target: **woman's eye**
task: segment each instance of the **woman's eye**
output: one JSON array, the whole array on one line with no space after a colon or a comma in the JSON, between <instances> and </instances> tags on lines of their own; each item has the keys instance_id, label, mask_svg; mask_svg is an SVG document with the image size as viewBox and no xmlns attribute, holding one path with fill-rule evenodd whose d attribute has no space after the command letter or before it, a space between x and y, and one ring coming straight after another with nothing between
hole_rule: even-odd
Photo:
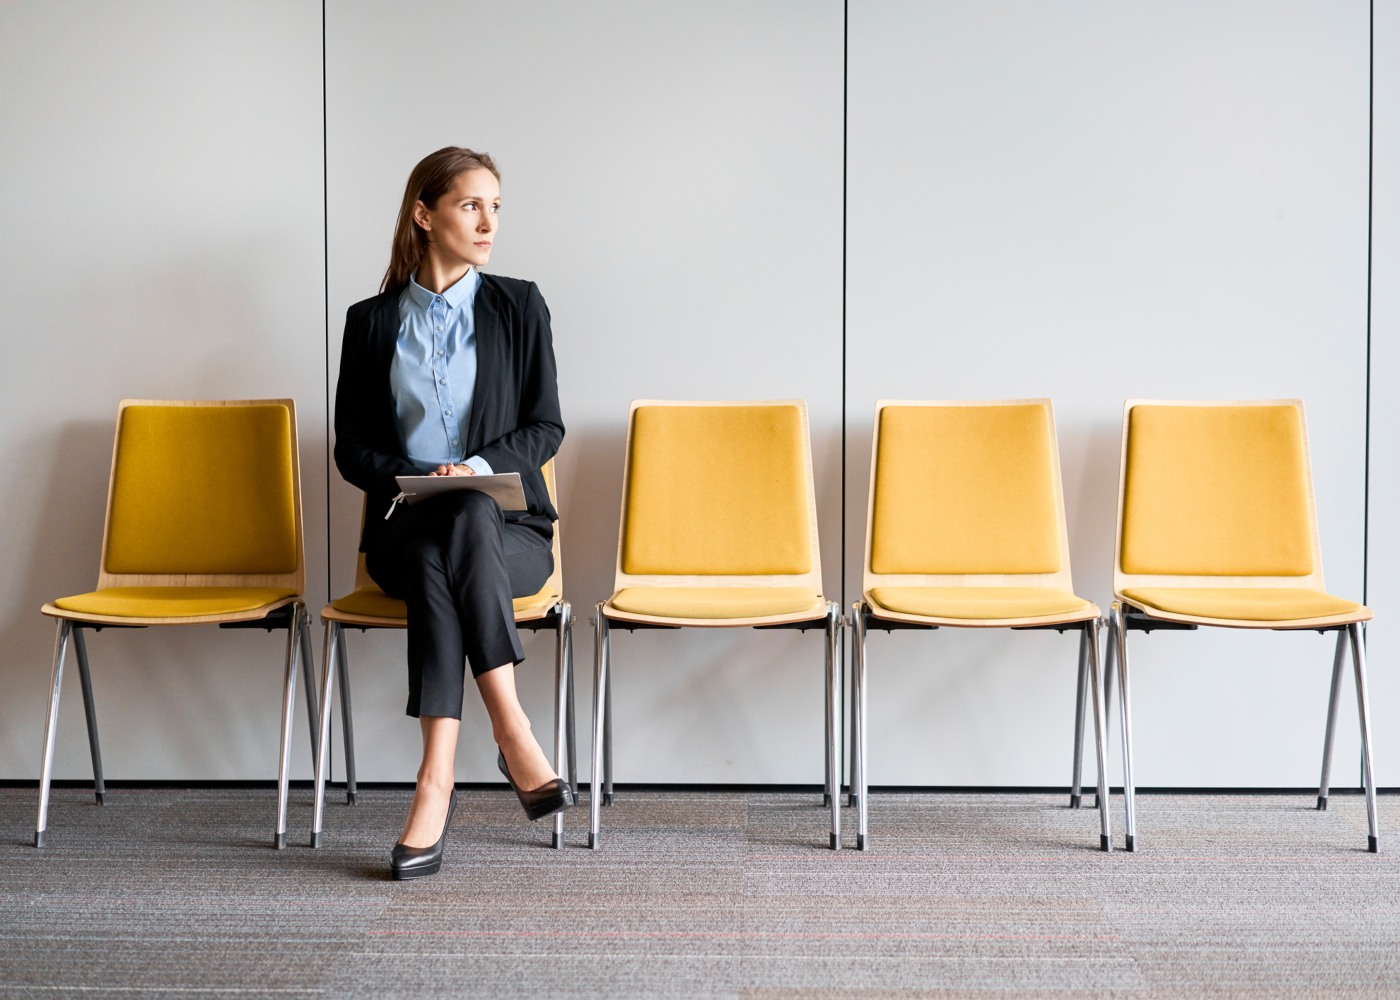
<instances>
[{"instance_id":1,"label":"woman's eye","mask_svg":"<svg viewBox=\"0 0 1400 1000\"><path fill-rule=\"evenodd\" d=\"M491 207L492 214L499 214L501 206L497 204L493 204Z\"/></svg>"}]
</instances>

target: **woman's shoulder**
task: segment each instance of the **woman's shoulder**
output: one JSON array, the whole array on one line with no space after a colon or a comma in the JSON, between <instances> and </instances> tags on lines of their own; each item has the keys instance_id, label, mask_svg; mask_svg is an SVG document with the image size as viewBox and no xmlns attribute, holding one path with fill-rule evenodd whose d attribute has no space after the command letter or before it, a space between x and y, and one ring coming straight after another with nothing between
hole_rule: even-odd
<instances>
[{"instance_id":1,"label":"woman's shoulder","mask_svg":"<svg viewBox=\"0 0 1400 1000\"><path fill-rule=\"evenodd\" d=\"M541 299L540 293L534 281L482 272L480 276L482 289L488 288L513 305L523 309L533 299Z\"/></svg>"},{"instance_id":2,"label":"woman's shoulder","mask_svg":"<svg viewBox=\"0 0 1400 1000\"><path fill-rule=\"evenodd\" d=\"M352 304L347 311L347 318L363 318L392 305L396 306L402 290L392 290L380 293Z\"/></svg>"}]
</instances>

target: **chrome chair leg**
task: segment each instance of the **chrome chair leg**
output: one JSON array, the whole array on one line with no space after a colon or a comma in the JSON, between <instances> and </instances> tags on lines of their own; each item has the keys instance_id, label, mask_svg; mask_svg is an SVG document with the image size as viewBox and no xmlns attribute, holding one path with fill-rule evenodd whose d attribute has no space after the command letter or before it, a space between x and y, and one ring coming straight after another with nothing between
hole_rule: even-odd
<instances>
[{"instance_id":1,"label":"chrome chair leg","mask_svg":"<svg viewBox=\"0 0 1400 1000\"><path fill-rule=\"evenodd\" d=\"M599 830L601 799L601 780L606 703L604 689L608 681L607 675L608 659L606 646L608 642L608 627L601 603L596 606L594 619L595 639L595 666L594 677L591 779L589 809L590 813L588 843L591 850L599 849Z\"/></svg>"},{"instance_id":2,"label":"chrome chair leg","mask_svg":"<svg viewBox=\"0 0 1400 1000\"><path fill-rule=\"evenodd\" d=\"M1087 626L1081 633L1079 648L1077 688L1075 706L1072 779L1070 793L1070 808L1077 809L1081 807L1081 788L1083 745L1084 713L1087 695L1087 681L1089 630Z\"/></svg>"},{"instance_id":3,"label":"chrome chair leg","mask_svg":"<svg viewBox=\"0 0 1400 1000\"><path fill-rule=\"evenodd\" d=\"M47 822L57 721L60 698L63 665L73 624L66 619L58 619L52 667L48 714L45 721L44 742L41 767L39 804L34 841L36 849L44 846Z\"/></svg>"},{"instance_id":4,"label":"chrome chair leg","mask_svg":"<svg viewBox=\"0 0 1400 1000\"><path fill-rule=\"evenodd\" d=\"M561 601L556 608L558 619L556 642L556 664L554 720L555 735L554 764L556 774L562 775L565 769L566 741L565 723L567 692L567 625L570 615L570 608L567 601ZM553 824L552 846L556 849L563 849L563 812L555 814Z\"/></svg>"},{"instance_id":5,"label":"chrome chair leg","mask_svg":"<svg viewBox=\"0 0 1400 1000\"><path fill-rule=\"evenodd\" d=\"M300 645L298 631L304 606L298 601L293 607L293 626L288 632L284 681L283 707L279 762L277 819L274 834L274 847L280 850L286 846L288 784L292 729L295 703L295 693Z\"/></svg>"},{"instance_id":6,"label":"chrome chair leg","mask_svg":"<svg viewBox=\"0 0 1400 1000\"><path fill-rule=\"evenodd\" d=\"M318 848L321 843L331 724L331 705L337 670L337 639L340 628L339 623L327 621L324 626L323 657L323 668L320 688L322 709L318 734L318 745L315 758L315 770L312 825L310 843L310 848Z\"/></svg>"},{"instance_id":7,"label":"chrome chair leg","mask_svg":"<svg viewBox=\"0 0 1400 1000\"><path fill-rule=\"evenodd\" d=\"M834 672L832 652L828 644L826 658L824 696L825 728L825 737L823 797L823 808L830 808L833 797L833 778L836 768L833 764L831 751L835 737L835 727L833 717L836 698L833 689L833 676ZM833 848L839 846L833 842Z\"/></svg>"},{"instance_id":8,"label":"chrome chair leg","mask_svg":"<svg viewBox=\"0 0 1400 1000\"><path fill-rule=\"evenodd\" d=\"M868 832L868 809L869 799L866 767L867 763L867 749L866 734L867 730L866 649L866 609L863 602L857 602L853 610L853 670L852 685L853 701L854 757L855 763L852 781L857 803L857 848L863 851L869 849Z\"/></svg>"},{"instance_id":9,"label":"chrome chair leg","mask_svg":"<svg viewBox=\"0 0 1400 1000\"><path fill-rule=\"evenodd\" d=\"M613 716L612 689L610 681L611 668L610 659L610 626L605 626L604 636L606 645L604 659L604 667L607 678L603 691L605 702L603 721L603 790L602 805L610 806L614 803L613 770Z\"/></svg>"},{"instance_id":10,"label":"chrome chair leg","mask_svg":"<svg viewBox=\"0 0 1400 1000\"><path fill-rule=\"evenodd\" d=\"M320 726L314 670L314 660L311 646L309 613L305 617L304 627L297 627L301 623L294 617L293 627L300 645L300 655L302 674L302 682L305 688L305 698L308 712L309 734L314 766L318 759Z\"/></svg>"},{"instance_id":11,"label":"chrome chair leg","mask_svg":"<svg viewBox=\"0 0 1400 1000\"><path fill-rule=\"evenodd\" d=\"M100 806L105 804L105 784L102 767L94 698L83 630L83 626L75 624L71 632L79 670L80 683L83 696L90 750L94 776L94 788L96 804Z\"/></svg>"},{"instance_id":12,"label":"chrome chair leg","mask_svg":"<svg viewBox=\"0 0 1400 1000\"><path fill-rule=\"evenodd\" d=\"M1097 772L1097 806L1100 814L1101 828L1100 846L1103 851L1112 851L1110 810L1107 782L1106 745L1107 730L1101 697L1099 659L1099 618L1084 625L1084 639L1088 646L1088 657L1089 679L1093 702ZM1077 728L1077 735L1082 736L1082 728Z\"/></svg>"},{"instance_id":13,"label":"chrome chair leg","mask_svg":"<svg viewBox=\"0 0 1400 1000\"><path fill-rule=\"evenodd\" d=\"M836 708L840 680L838 639L841 619L839 607L833 602L828 602L828 612L826 628L825 684L826 692L826 729L825 762L826 766L825 805L831 812L830 848L838 851L841 846L841 806L836 777L839 766L839 746L836 736Z\"/></svg>"},{"instance_id":14,"label":"chrome chair leg","mask_svg":"<svg viewBox=\"0 0 1400 1000\"><path fill-rule=\"evenodd\" d=\"M852 631L850 658L851 665L850 692L851 697L849 762L850 774L847 806L856 809L859 817L860 801L860 764L858 760L861 734L861 720L858 712L855 665L858 657L863 658L866 630L863 618L864 606L862 602L856 602L852 607L851 617Z\"/></svg>"},{"instance_id":15,"label":"chrome chair leg","mask_svg":"<svg viewBox=\"0 0 1400 1000\"><path fill-rule=\"evenodd\" d=\"M1347 626L1355 672L1355 678L1362 747L1362 759L1368 822L1368 850L1372 853L1379 853L1376 793L1372 767L1373 758L1365 660L1365 647L1363 627L1360 622Z\"/></svg>"},{"instance_id":16,"label":"chrome chair leg","mask_svg":"<svg viewBox=\"0 0 1400 1000\"><path fill-rule=\"evenodd\" d=\"M566 722L569 773L568 778L571 790L577 802L579 795L579 789L577 773L577 752L573 628L576 618L571 614L568 619L565 634L567 671Z\"/></svg>"},{"instance_id":17,"label":"chrome chair leg","mask_svg":"<svg viewBox=\"0 0 1400 1000\"><path fill-rule=\"evenodd\" d=\"M1324 746L1321 775L1317 800L1317 809L1323 811L1327 809L1330 790L1330 775L1339 698L1349 634L1347 627L1338 630L1334 659L1324 739Z\"/></svg>"},{"instance_id":18,"label":"chrome chair leg","mask_svg":"<svg viewBox=\"0 0 1400 1000\"><path fill-rule=\"evenodd\" d=\"M337 656L342 719L342 730L345 761L347 805L355 805L357 801L356 769L353 736L349 662L345 638L345 630L343 626L337 626L335 640L335 648Z\"/></svg>"},{"instance_id":19,"label":"chrome chair leg","mask_svg":"<svg viewBox=\"0 0 1400 1000\"><path fill-rule=\"evenodd\" d=\"M1135 808L1131 737L1129 676L1124 613L1116 601L1111 608L1111 641L1116 641L1116 653L1121 721L1121 731L1124 773L1124 784L1126 847L1129 852L1136 851L1135 834Z\"/></svg>"}]
</instances>

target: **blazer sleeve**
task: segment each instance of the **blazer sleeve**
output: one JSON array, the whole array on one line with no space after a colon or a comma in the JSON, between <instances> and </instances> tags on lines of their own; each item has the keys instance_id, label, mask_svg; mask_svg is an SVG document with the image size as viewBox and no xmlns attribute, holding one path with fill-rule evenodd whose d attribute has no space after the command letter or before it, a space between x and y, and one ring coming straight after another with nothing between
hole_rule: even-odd
<instances>
[{"instance_id":1,"label":"blazer sleeve","mask_svg":"<svg viewBox=\"0 0 1400 1000\"><path fill-rule=\"evenodd\" d=\"M387 372L380 371L382 364L369 349L371 330L371 311L362 303L348 310L341 354L334 417L335 435L334 458L342 477L372 497L386 493L398 493L395 476L421 474L421 470L392 450L395 430L391 421L386 427L386 414L383 397L387 390ZM392 411L387 416L392 421Z\"/></svg>"},{"instance_id":2,"label":"blazer sleeve","mask_svg":"<svg viewBox=\"0 0 1400 1000\"><path fill-rule=\"evenodd\" d=\"M564 433L558 390L549 311L536 285L529 282L522 317L521 350L516 360L517 370L518 414L514 429L484 444L475 453L487 461L495 472L517 472L523 475L535 473L558 452Z\"/></svg>"}]
</instances>

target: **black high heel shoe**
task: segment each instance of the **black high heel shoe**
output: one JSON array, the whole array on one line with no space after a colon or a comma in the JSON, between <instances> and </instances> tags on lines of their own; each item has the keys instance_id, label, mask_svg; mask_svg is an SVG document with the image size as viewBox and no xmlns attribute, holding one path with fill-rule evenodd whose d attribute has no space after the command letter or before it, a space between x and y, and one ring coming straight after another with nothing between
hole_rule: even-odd
<instances>
[{"instance_id":1,"label":"black high heel shoe","mask_svg":"<svg viewBox=\"0 0 1400 1000\"><path fill-rule=\"evenodd\" d=\"M456 808L457 797L455 787L451 794L446 818L441 835L436 843L428 847L416 848L399 843L395 844L391 852L391 868L393 880L401 880L429 876L438 873L441 867L445 838Z\"/></svg>"},{"instance_id":2,"label":"black high heel shoe","mask_svg":"<svg viewBox=\"0 0 1400 1000\"><path fill-rule=\"evenodd\" d=\"M509 772L503 753L498 751L498 767L516 794L527 817L532 822L542 818L556 814L570 808L575 804L572 792L568 783L561 778L557 778L536 789L528 791L520 789L515 783Z\"/></svg>"}]
</instances>

